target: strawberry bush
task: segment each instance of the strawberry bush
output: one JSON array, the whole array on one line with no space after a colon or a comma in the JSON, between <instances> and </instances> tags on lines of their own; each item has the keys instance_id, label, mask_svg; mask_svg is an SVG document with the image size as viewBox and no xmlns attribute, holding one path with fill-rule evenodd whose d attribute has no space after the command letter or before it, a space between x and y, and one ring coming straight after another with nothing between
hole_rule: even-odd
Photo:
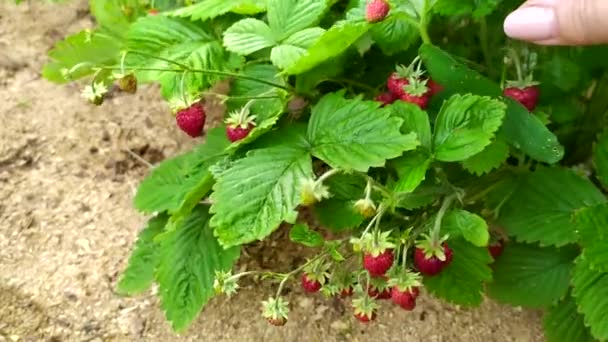
<instances>
[{"instance_id":1,"label":"strawberry bush","mask_svg":"<svg viewBox=\"0 0 608 342\"><path fill-rule=\"evenodd\" d=\"M156 83L175 116L178 129L201 142L191 151L165 161L153 168L140 186L134 200L135 208L151 218L140 234L117 288L121 294L135 295L158 283L161 306L176 332L186 329L212 296L236 294L240 278L249 277L276 285L276 293L262 303L261 317L280 327L288 321L290 305L282 290L287 282L300 283L304 292L343 297L353 305L352 314L363 323L373 321L381 309L380 300L389 299L404 310L414 310L418 295L431 296L465 307L478 306L486 296L503 303L543 310L547 341L608 340L608 205L605 194L608 183L608 134L604 133L607 105L606 47L572 48L537 47L507 40L502 32L502 19L521 2L513 0L216 0L188 1L90 0L90 8L98 26L67 37L53 48L42 75L53 82L63 83L86 78L82 96L100 106L109 93L135 93L139 84ZM305 263L285 273L274 270L235 271L242 247L266 239L277 229L289 230L290 239L315 251ZM207 121L206 102L212 96L226 105L225 123L213 128ZM217 92L219 83L230 85L228 92Z\"/></svg>"}]
</instances>

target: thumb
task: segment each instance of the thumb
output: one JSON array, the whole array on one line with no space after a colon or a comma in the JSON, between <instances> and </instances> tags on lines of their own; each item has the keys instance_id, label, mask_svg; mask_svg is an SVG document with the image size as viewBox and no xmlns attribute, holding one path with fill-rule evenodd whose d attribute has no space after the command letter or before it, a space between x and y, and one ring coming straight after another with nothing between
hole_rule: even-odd
<instances>
[{"instance_id":1,"label":"thumb","mask_svg":"<svg viewBox=\"0 0 608 342\"><path fill-rule=\"evenodd\" d=\"M508 16L504 23L505 33L512 38L530 41L538 44L555 45L583 45L608 43L608 21L604 19L608 16L608 1L604 0L528 0L525 4Z\"/></svg>"}]
</instances>

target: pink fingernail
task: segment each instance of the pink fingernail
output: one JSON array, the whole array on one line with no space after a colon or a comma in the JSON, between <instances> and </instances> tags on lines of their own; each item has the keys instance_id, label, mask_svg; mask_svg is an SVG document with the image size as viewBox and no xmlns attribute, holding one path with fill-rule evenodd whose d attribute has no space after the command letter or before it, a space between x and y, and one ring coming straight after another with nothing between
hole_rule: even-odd
<instances>
[{"instance_id":1,"label":"pink fingernail","mask_svg":"<svg viewBox=\"0 0 608 342\"><path fill-rule=\"evenodd\" d=\"M504 31L509 37L522 40L537 41L546 40L558 37L558 24L556 14L553 8L549 7L542 7L533 6L529 7L523 7L513 12L505 19L504 26Z\"/></svg>"}]
</instances>

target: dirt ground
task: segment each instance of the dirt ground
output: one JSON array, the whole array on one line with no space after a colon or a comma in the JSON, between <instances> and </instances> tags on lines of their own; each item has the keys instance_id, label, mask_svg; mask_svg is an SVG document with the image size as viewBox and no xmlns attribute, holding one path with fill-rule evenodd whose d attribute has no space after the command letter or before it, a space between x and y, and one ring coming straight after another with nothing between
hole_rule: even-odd
<instances>
[{"instance_id":1,"label":"dirt ground","mask_svg":"<svg viewBox=\"0 0 608 342\"><path fill-rule=\"evenodd\" d=\"M33 0L18 6L6 0L0 4L0 199L0 341L347 341L543 341L539 313L506 307L487 301L479 309L465 310L422 295L415 312L407 313L385 303L376 323L366 326L353 321L347 302L325 300L319 297L304 296L296 287L288 296L292 305L291 319L284 328L272 328L259 316L260 302L273 293L272 287L246 283L239 295L229 301L223 298L213 300L189 330L181 336L174 334L164 319L153 290L138 298L124 298L113 293L118 274L125 266L130 249L144 219L130 207L135 188L147 171L147 167L130 156L130 151L153 163L189 148L192 143L176 130L166 105L161 102L154 87L141 89L136 96L116 96L101 107L91 106L79 97L79 85L56 86L41 79L39 72L49 48L64 35L91 25L85 1L73 1L61 6ZM258 264L295 259L275 243L252 249L248 261L259 260Z\"/></svg>"}]
</instances>

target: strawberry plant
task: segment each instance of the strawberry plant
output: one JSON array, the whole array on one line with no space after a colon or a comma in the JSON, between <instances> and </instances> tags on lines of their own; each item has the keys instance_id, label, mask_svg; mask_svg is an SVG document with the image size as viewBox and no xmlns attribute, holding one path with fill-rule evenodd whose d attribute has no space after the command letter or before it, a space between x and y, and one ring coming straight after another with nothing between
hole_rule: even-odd
<instances>
[{"instance_id":1,"label":"strawberry plant","mask_svg":"<svg viewBox=\"0 0 608 342\"><path fill-rule=\"evenodd\" d=\"M139 84L156 83L176 116L176 127L200 142L193 150L165 161L153 168L138 190L134 200L135 208L151 218L141 233L117 288L121 294L134 295L157 283L162 307L175 330L184 331L212 296L236 294L242 277L250 277L276 285L276 293L261 304L260 318L278 326L287 324L291 307L283 291L288 281L315 295L338 296L351 303L353 315L363 323L381 319L387 298L405 310L414 310L417 296L432 296L466 307L478 306L486 295L496 301L544 310L546 336L549 341L608 340L608 205L605 194L608 183L608 135L604 131L608 102L607 48L603 47L577 48L535 47L505 39L501 20L521 2L513 0L350 0L214 0L190 1L90 0L97 27L69 36L52 50L42 75L57 84L87 78L83 96L94 104L102 104L110 92L135 93ZM242 247L266 239L277 229L289 229L290 239L315 251L308 260L289 272L261 269L235 271ZM204 105L210 97L220 98L227 107L224 124L211 128ZM227 92L217 92L219 83L231 85Z\"/></svg>"}]
</instances>

